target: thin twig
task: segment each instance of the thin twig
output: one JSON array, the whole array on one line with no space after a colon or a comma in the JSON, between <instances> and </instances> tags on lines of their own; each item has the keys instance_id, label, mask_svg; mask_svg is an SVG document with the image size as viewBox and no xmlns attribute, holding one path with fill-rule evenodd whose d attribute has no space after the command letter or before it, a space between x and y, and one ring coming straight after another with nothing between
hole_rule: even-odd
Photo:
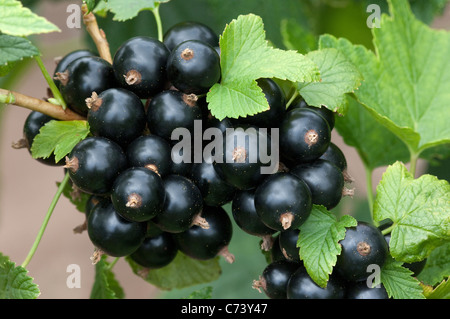
<instances>
[{"instance_id":1,"label":"thin twig","mask_svg":"<svg viewBox=\"0 0 450 319\"><path fill-rule=\"evenodd\" d=\"M107 42L106 36L103 30L99 28L96 18L93 12L88 12L87 4L83 4L82 7L83 17L83 21L85 25L87 31L96 45L100 57L112 64L113 60L111 54L108 41Z\"/></svg>"}]
</instances>

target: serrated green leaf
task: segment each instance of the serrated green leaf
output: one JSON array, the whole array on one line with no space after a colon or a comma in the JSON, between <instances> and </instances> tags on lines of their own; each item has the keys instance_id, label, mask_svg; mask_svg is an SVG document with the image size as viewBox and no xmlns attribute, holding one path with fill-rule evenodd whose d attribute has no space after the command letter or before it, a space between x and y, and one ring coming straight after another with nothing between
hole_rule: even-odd
<instances>
[{"instance_id":1,"label":"serrated green leaf","mask_svg":"<svg viewBox=\"0 0 450 319\"><path fill-rule=\"evenodd\" d=\"M91 290L90 299L124 299L124 292L118 281L116 280L115 275L109 267L110 263L106 261L107 256L103 255L100 259L95 265L95 280Z\"/></svg>"},{"instance_id":2,"label":"serrated green leaf","mask_svg":"<svg viewBox=\"0 0 450 319\"><path fill-rule=\"evenodd\" d=\"M164 290L179 289L204 283L207 283L218 279L221 273L221 268L219 264L219 257L208 260L196 260L188 257L179 251L174 260L168 265L162 268L151 270L149 270L139 265L127 256L126 259L130 265L133 272L141 277L148 282Z\"/></svg>"},{"instance_id":3,"label":"serrated green leaf","mask_svg":"<svg viewBox=\"0 0 450 319\"><path fill-rule=\"evenodd\" d=\"M280 30L284 46L289 50L295 50L300 53L305 54L309 52L317 49L317 41L316 36L293 19L283 19L280 26Z\"/></svg>"},{"instance_id":4,"label":"serrated green leaf","mask_svg":"<svg viewBox=\"0 0 450 319\"><path fill-rule=\"evenodd\" d=\"M312 60L318 67L321 75L321 81L309 83L298 83L298 89L302 97L308 105L319 107L324 106L333 111L342 115L346 113L347 107L346 93L352 93L361 85L362 77L357 68L340 52L336 49L332 48L325 48L309 52L306 56Z\"/></svg>"},{"instance_id":5,"label":"serrated green leaf","mask_svg":"<svg viewBox=\"0 0 450 319\"><path fill-rule=\"evenodd\" d=\"M212 116L221 119L228 117L233 118L244 117L267 110L269 106L262 91L257 85L256 80L260 78L274 78L296 82L312 82L320 80L319 71L314 63L303 55L294 51L286 51L270 47L265 38L265 33L262 18L253 14L241 15L227 26L220 37L221 63L222 78L220 83L216 83L207 94L207 99Z\"/></svg>"},{"instance_id":6,"label":"serrated green leaf","mask_svg":"<svg viewBox=\"0 0 450 319\"><path fill-rule=\"evenodd\" d=\"M305 222L300 228L299 238L297 244L300 249L300 256L309 275L320 287L326 287L329 277L337 261L337 257L341 252L341 248L339 241L345 238L346 228L356 226L357 222L352 216L344 215L338 222L335 216L324 207L320 206L314 205L311 214Z\"/></svg>"},{"instance_id":7,"label":"serrated green leaf","mask_svg":"<svg viewBox=\"0 0 450 319\"><path fill-rule=\"evenodd\" d=\"M12 36L4 34L0 34L0 66L5 66L13 62L19 61L24 59L40 55L39 50L27 39L20 37Z\"/></svg>"},{"instance_id":8,"label":"serrated green leaf","mask_svg":"<svg viewBox=\"0 0 450 319\"><path fill-rule=\"evenodd\" d=\"M428 299L450 299L450 280L449 278L446 280L444 280L435 287L429 286L424 286L424 296Z\"/></svg>"},{"instance_id":9,"label":"serrated green leaf","mask_svg":"<svg viewBox=\"0 0 450 319\"><path fill-rule=\"evenodd\" d=\"M385 288L387 292L389 297L395 299L424 299L423 290L420 285L420 282L416 278L412 277L412 272L408 269L402 266L402 262L397 261L390 257L388 257L383 266L381 270L380 276L381 282Z\"/></svg>"},{"instance_id":10,"label":"serrated green leaf","mask_svg":"<svg viewBox=\"0 0 450 319\"><path fill-rule=\"evenodd\" d=\"M57 162L69 154L76 144L88 136L89 132L89 126L87 121L59 121L53 120L46 123L40 130L39 134L34 139L31 148L32 158L48 158L53 152L55 155L55 161Z\"/></svg>"},{"instance_id":11,"label":"serrated green leaf","mask_svg":"<svg viewBox=\"0 0 450 319\"><path fill-rule=\"evenodd\" d=\"M210 299L212 298L212 294L213 288L210 286L206 286L208 287L203 287L202 289L194 291L186 297L183 299Z\"/></svg>"},{"instance_id":12,"label":"serrated green leaf","mask_svg":"<svg viewBox=\"0 0 450 319\"><path fill-rule=\"evenodd\" d=\"M397 162L387 168L376 190L377 194L374 205L374 220L379 221L389 219L393 221L393 227L391 232L390 249L392 256L401 261L408 262L420 261L427 257L433 249L450 242L450 184L446 181L427 174L415 180L402 163Z\"/></svg>"},{"instance_id":13,"label":"serrated green leaf","mask_svg":"<svg viewBox=\"0 0 450 319\"><path fill-rule=\"evenodd\" d=\"M40 295L40 291L37 285L33 282L33 278L28 276L28 270L22 267L23 266L18 266L7 257L0 253L0 299L36 299Z\"/></svg>"},{"instance_id":14,"label":"serrated green leaf","mask_svg":"<svg viewBox=\"0 0 450 319\"><path fill-rule=\"evenodd\" d=\"M133 18L137 16L141 11L146 10L153 10L161 3L167 2L170 0L161 0L157 1L153 0L131 0L127 1L119 0L107 0L107 7L114 15L113 20L120 21L125 21Z\"/></svg>"},{"instance_id":15,"label":"serrated green leaf","mask_svg":"<svg viewBox=\"0 0 450 319\"><path fill-rule=\"evenodd\" d=\"M428 257L424 268L418 275L418 279L426 284L430 285L434 285L438 283L444 279L450 276L450 243L446 244L434 249Z\"/></svg>"},{"instance_id":16,"label":"serrated green leaf","mask_svg":"<svg viewBox=\"0 0 450 319\"><path fill-rule=\"evenodd\" d=\"M43 17L38 16L29 9L23 6L21 2L16 0L0 0L0 32L15 36L28 36L34 34L48 33L61 31L58 27Z\"/></svg>"}]
</instances>

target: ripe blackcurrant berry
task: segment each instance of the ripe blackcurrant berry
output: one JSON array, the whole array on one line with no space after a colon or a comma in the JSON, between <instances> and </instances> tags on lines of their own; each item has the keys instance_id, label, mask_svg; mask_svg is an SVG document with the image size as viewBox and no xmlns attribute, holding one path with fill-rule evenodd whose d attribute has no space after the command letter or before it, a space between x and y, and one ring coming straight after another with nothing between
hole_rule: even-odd
<instances>
[{"instance_id":1,"label":"ripe blackcurrant berry","mask_svg":"<svg viewBox=\"0 0 450 319\"><path fill-rule=\"evenodd\" d=\"M271 137L264 131L256 127L243 125L234 129L228 130L223 135L223 146L222 153L216 153L215 156L220 160L216 160L214 166L220 176L227 182L240 190L246 190L254 188L261 183L261 181L268 175L262 173L262 169L266 168L262 158L262 153L270 154L271 150ZM267 145L267 150L263 150L263 144Z\"/></svg>"},{"instance_id":2,"label":"ripe blackcurrant berry","mask_svg":"<svg viewBox=\"0 0 450 319\"><path fill-rule=\"evenodd\" d=\"M85 212L86 218L87 218L94 207L101 201L108 201L109 199L109 197L96 195L91 194L86 202L85 207Z\"/></svg>"},{"instance_id":3,"label":"ripe blackcurrant berry","mask_svg":"<svg viewBox=\"0 0 450 319\"><path fill-rule=\"evenodd\" d=\"M105 90L117 86L112 65L108 62L97 56L84 56L71 62L64 71L56 74L58 80L61 82L60 87L61 94L69 107L81 115L87 115L89 109L86 104L86 99L91 97L93 91L99 94Z\"/></svg>"},{"instance_id":4,"label":"ripe blackcurrant berry","mask_svg":"<svg viewBox=\"0 0 450 319\"><path fill-rule=\"evenodd\" d=\"M280 249L284 256L287 260L299 262L300 261L299 250L301 250L297 246L300 230L298 229L288 229L279 233L279 243Z\"/></svg>"},{"instance_id":5,"label":"ripe blackcurrant berry","mask_svg":"<svg viewBox=\"0 0 450 319\"><path fill-rule=\"evenodd\" d=\"M361 281L359 282L351 282L346 284L345 293L345 298L348 299L390 299L385 288L382 284L378 287L372 287L367 285L369 284L365 281Z\"/></svg>"},{"instance_id":6,"label":"ripe blackcurrant berry","mask_svg":"<svg viewBox=\"0 0 450 319\"><path fill-rule=\"evenodd\" d=\"M39 133L41 128L46 124L51 121L55 119L45 114L41 113L37 111L32 111L27 117L24 124L23 129L23 139L18 142L14 147L19 148L23 147L28 149L28 150L31 155L31 149L34 139ZM55 155L51 154L48 158L37 158L36 160L41 163L51 166L61 166L65 163L63 159L57 162L56 163Z\"/></svg>"},{"instance_id":7,"label":"ripe blackcurrant berry","mask_svg":"<svg viewBox=\"0 0 450 319\"><path fill-rule=\"evenodd\" d=\"M152 220L161 230L173 233L183 232L195 223L200 222L197 218L202 210L203 206L203 201L201 193L197 186L189 179L180 175L168 175L163 180L166 197L162 211L155 217Z\"/></svg>"},{"instance_id":8,"label":"ripe blackcurrant berry","mask_svg":"<svg viewBox=\"0 0 450 319\"><path fill-rule=\"evenodd\" d=\"M103 137L88 137L76 145L66 159L66 163L65 168L67 168L72 182L81 190L87 193L101 195L109 194L114 181L121 172L127 168L127 163L126 156L122 149L119 145L112 141Z\"/></svg>"},{"instance_id":9,"label":"ripe blackcurrant berry","mask_svg":"<svg viewBox=\"0 0 450 319\"><path fill-rule=\"evenodd\" d=\"M102 136L110 139L124 147L141 135L145 128L146 124L146 116L143 104L139 97L132 92L121 88L110 88L97 95L96 91L86 101L89 109L87 117L91 133L95 136Z\"/></svg>"},{"instance_id":10,"label":"ripe blackcurrant berry","mask_svg":"<svg viewBox=\"0 0 450 319\"><path fill-rule=\"evenodd\" d=\"M254 236L258 236L263 238L263 244L262 246L263 250L267 250L272 247L273 244L271 235L275 233L275 230L266 226L261 220L256 211L254 200L254 190L237 191L232 202L232 216L238 227L247 233Z\"/></svg>"},{"instance_id":11,"label":"ripe blackcurrant berry","mask_svg":"<svg viewBox=\"0 0 450 319\"><path fill-rule=\"evenodd\" d=\"M138 36L129 39L120 46L114 55L113 64L114 72L117 79L121 86L135 93L142 99L149 98L164 89L166 85L166 63L170 52L164 44L156 39L144 36Z\"/></svg>"},{"instance_id":12,"label":"ripe blackcurrant berry","mask_svg":"<svg viewBox=\"0 0 450 319\"><path fill-rule=\"evenodd\" d=\"M206 43L196 40L188 40L177 45L172 51L167 60L167 75L168 79L173 86L184 93L191 94L206 94L212 86L220 80L221 75L220 58L214 48Z\"/></svg>"},{"instance_id":13,"label":"ripe blackcurrant berry","mask_svg":"<svg viewBox=\"0 0 450 319\"><path fill-rule=\"evenodd\" d=\"M287 285L287 299L344 299L345 289L344 282L339 278L335 276L330 276L326 286L324 289L316 284L309 275L304 268L299 268L290 278Z\"/></svg>"},{"instance_id":14,"label":"ripe blackcurrant berry","mask_svg":"<svg viewBox=\"0 0 450 319\"><path fill-rule=\"evenodd\" d=\"M327 121L329 125L331 130L334 128L335 122L335 113L329 109L324 106L320 107L316 107L308 105L304 100L300 98L295 101L289 106L288 111L289 111L296 108L307 108L312 110L320 114Z\"/></svg>"},{"instance_id":15,"label":"ripe blackcurrant berry","mask_svg":"<svg viewBox=\"0 0 450 319\"><path fill-rule=\"evenodd\" d=\"M178 91L172 90L166 90L154 96L148 106L147 115L147 121L150 132L172 142L172 132L178 128L186 128L191 134L193 137L195 120L202 120L202 111L200 107L197 103L197 98L193 95L188 95Z\"/></svg>"},{"instance_id":16,"label":"ripe blackcurrant berry","mask_svg":"<svg viewBox=\"0 0 450 319\"><path fill-rule=\"evenodd\" d=\"M284 255L280 248L279 241L279 233L273 238L273 242L272 247L270 251L270 261L272 262L280 260L287 260Z\"/></svg>"},{"instance_id":17,"label":"ripe blackcurrant berry","mask_svg":"<svg viewBox=\"0 0 450 319\"><path fill-rule=\"evenodd\" d=\"M229 263L234 262L234 257L228 250L228 244L230 243L232 236L232 223L226 211L221 207L216 207L204 206L201 215L208 225L207 227L203 227L195 225L180 233L175 234L174 237L180 251L192 258L202 260L206 260L211 259L219 255L224 256Z\"/></svg>"},{"instance_id":18,"label":"ripe blackcurrant berry","mask_svg":"<svg viewBox=\"0 0 450 319\"><path fill-rule=\"evenodd\" d=\"M171 173L171 146L166 140L156 135L150 134L148 135L142 135L129 144L126 151L128 162L131 167L144 167L154 171L163 177Z\"/></svg>"},{"instance_id":19,"label":"ripe blackcurrant berry","mask_svg":"<svg viewBox=\"0 0 450 319\"><path fill-rule=\"evenodd\" d=\"M219 45L219 39L216 33L208 26L204 24L198 22L190 21L185 21L176 24L169 28L165 33L163 37L163 41L167 48L171 51L180 43L189 40L199 40L209 44L214 47Z\"/></svg>"},{"instance_id":20,"label":"ripe blackcurrant berry","mask_svg":"<svg viewBox=\"0 0 450 319\"><path fill-rule=\"evenodd\" d=\"M296 108L286 113L285 119L280 125L280 149L283 156L292 161L297 163L302 162L312 161L320 157L327 149L331 140L331 130L326 120L316 112L306 108Z\"/></svg>"},{"instance_id":21,"label":"ripe blackcurrant berry","mask_svg":"<svg viewBox=\"0 0 450 319\"><path fill-rule=\"evenodd\" d=\"M69 64L73 61L81 57L88 56L96 56L98 55L89 50L84 49L81 49L70 52L64 56L58 61L53 75L54 79L54 83L56 84L59 89L60 87L60 82L58 78L57 73L59 73L64 72Z\"/></svg>"},{"instance_id":22,"label":"ripe blackcurrant berry","mask_svg":"<svg viewBox=\"0 0 450 319\"><path fill-rule=\"evenodd\" d=\"M345 238L339 242L341 246L342 250L340 255L338 255L335 267L336 273L340 275L344 280L353 281L361 281L366 279L371 273L367 266L373 265L377 265L381 268L386 260L388 253L388 246L384 237L379 229L368 223L359 221L356 227L347 228Z\"/></svg>"},{"instance_id":23,"label":"ripe blackcurrant berry","mask_svg":"<svg viewBox=\"0 0 450 319\"><path fill-rule=\"evenodd\" d=\"M146 232L146 223L134 222L129 221L120 216L116 211L111 201L101 201L95 205L89 215L87 222L88 235L95 247L108 255L116 257L128 256L138 249L144 240Z\"/></svg>"},{"instance_id":24,"label":"ripe blackcurrant berry","mask_svg":"<svg viewBox=\"0 0 450 319\"><path fill-rule=\"evenodd\" d=\"M273 80L269 78L261 78L257 80L258 86L261 88L267 100L269 105L269 109L260 113L244 118L239 118L238 121L243 123L247 123L253 125L264 128L268 128L277 127L281 122L284 118L286 111L286 99L285 95L283 91L277 83Z\"/></svg>"},{"instance_id":25,"label":"ripe blackcurrant berry","mask_svg":"<svg viewBox=\"0 0 450 319\"><path fill-rule=\"evenodd\" d=\"M142 222L150 220L162 211L165 198L165 194L163 182L160 176L155 172L142 167L133 167L125 170L116 178L112 187L111 199L116 210L121 216L131 221Z\"/></svg>"},{"instance_id":26,"label":"ripe blackcurrant berry","mask_svg":"<svg viewBox=\"0 0 450 319\"><path fill-rule=\"evenodd\" d=\"M314 161L306 163L298 164L289 171L304 181L308 186L312 195L312 203L318 205L322 205L329 209L336 207L339 203L343 195L345 182L342 171L336 166L330 162L322 159L318 159Z\"/></svg>"},{"instance_id":27,"label":"ripe blackcurrant berry","mask_svg":"<svg viewBox=\"0 0 450 319\"><path fill-rule=\"evenodd\" d=\"M170 161L171 167L171 174L179 175L184 176L190 178L192 167L193 165L192 154L192 152L190 157L186 158L184 156L184 150L183 148L179 149L173 148L171 150L171 157ZM175 155L182 158L182 161L175 161L174 158Z\"/></svg>"},{"instance_id":28,"label":"ripe blackcurrant berry","mask_svg":"<svg viewBox=\"0 0 450 319\"><path fill-rule=\"evenodd\" d=\"M262 274L258 280L253 282L253 288L258 290L262 288L265 294L271 299L287 299L287 285L291 276L303 265L293 262L286 260L279 260L270 263L264 269Z\"/></svg>"},{"instance_id":29,"label":"ripe blackcurrant berry","mask_svg":"<svg viewBox=\"0 0 450 319\"><path fill-rule=\"evenodd\" d=\"M289 173L280 172L271 175L265 179L261 185L256 188L254 201L257 213L263 222L270 228L280 231L284 231L288 229L295 229L302 225L310 215L312 208L311 193L306 183L297 177Z\"/></svg>"},{"instance_id":30,"label":"ripe blackcurrant berry","mask_svg":"<svg viewBox=\"0 0 450 319\"><path fill-rule=\"evenodd\" d=\"M163 232L158 235L150 237L146 237L144 241L137 250L130 255L131 259L141 266L150 269L156 269L161 268L171 263L175 258L178 252L178 248L171 233Z\"/></svg>"}]
</instances>

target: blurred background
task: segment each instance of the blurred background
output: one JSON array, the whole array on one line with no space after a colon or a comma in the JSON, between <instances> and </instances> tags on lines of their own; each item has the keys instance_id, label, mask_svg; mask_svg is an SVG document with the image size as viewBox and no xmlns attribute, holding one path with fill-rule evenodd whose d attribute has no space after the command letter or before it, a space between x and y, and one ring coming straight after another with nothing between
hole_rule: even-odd
<instances>
[{"instance_id":1,"label":"blurred background","mask_svg":"<svg viewBox=\"0 0 450 319\"><path fill-rule=\"evenodd\" d=\"M372 48L372 38L370 30L366 25L368 4L379 4L383 11L388 10L384 0L245 0L173 0L161 5L160 12L164 30L178 22L188 20L203 22L220 34L228 23L240 14L255 13L263 18L268 39L277 46L283 48L280 26L282 19L293 19L308 32L316 36L325 33L345 37L351 41ZM26 258L57 188L56 183L62 180L64 173L62 169L43 165L32 159L27 149L15 150L10 145L22 137L23 124L30 111L19 107L0 105L0 252L7 256L19 266ZM29 274L39 286L42 299L85 299L89 297L96 270L90 259L94 249L86 234L73 234L73 228L82 223L85 217L63 196L58 203L42 240L28 268ZM265 260L258 248L259 239L250 237L234 226L235 233L229 250L236 255L236 262L230 265L221 260L223 274L217 282L175 291L163 292L133 274L127 263L122 259L115 265L114 272L125 293L125 298L181 298L204 286L213 286L213 298L266 298L251 287L252 280L257 279L265 266ZM67 11L70 4L80 5L82 1L22 1L23 5L57 25L62 32L30 37L34 44L41 50L44 63L49 72L53 72L55 65L54 59L76 49L94 47L83 28L68 28L66 22L72 11ZM351 214L361 219L367 218L366 184L364 167L355 149L346 145L334 129L333 141L344 151L347 158L350 175L354 176L355 197L345 197L336 209L337 213ZM138 35L156 36L156 26L151 12L141 12L135 19L124 22L114 22L110 13L105 17L98 17L99 25L105 30L112 54L125 39ZM47 85L35 62L24 60L7 77L0 77L0 87L13 90L39 98L46 97ZM419 19L435 28L450 30L450 8L445 0L426 1L410 0L413 10ZM419 174L429 172L443 179L449 179L449 160L442 160L431 165L423 160L418 163ZM68 288L66 281L69 275L68 267L73 264L79 265L81 272L81 288ZM386 168L380 167L375 170L373 178L373 192Z\"/></svg>"}]
</instances>

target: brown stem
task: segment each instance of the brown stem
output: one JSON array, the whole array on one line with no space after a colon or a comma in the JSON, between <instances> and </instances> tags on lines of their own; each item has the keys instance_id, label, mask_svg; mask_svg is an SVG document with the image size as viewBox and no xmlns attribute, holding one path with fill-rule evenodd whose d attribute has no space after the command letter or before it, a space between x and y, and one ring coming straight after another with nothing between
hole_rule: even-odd
<instances>
[{"instance_id":1,"label":"brown stem","mask_svg":"<svg viewBox=\"0 0 450 319\"><path fill-rule=\"evenodd\" d=\"M14 105L26 108L31 110L40 112L45 114L55 119L62 120L86 120L86 118L74 112L68 108L65 110L60 106L32 97L16 92L3 89L0 89L0 96L6 96L8 100L5 100L5 103Z\"/></svg>"},{"instance_id":2,"label":"brown stem","mask_svg":"<svg viewBox=\"0 0 450 319\"><path fill-rule=\"evenodd\" d=\"M106 38L105 34L103 30L99 29L95 15L91 12L87 13L88 9L86 4L83 4L82 7L83 17L83 21L85 25L87 31L93 40L96 46L99 53L100 57L112 64L112 58L108 42Z\"/></svg>"}]
</instances>

